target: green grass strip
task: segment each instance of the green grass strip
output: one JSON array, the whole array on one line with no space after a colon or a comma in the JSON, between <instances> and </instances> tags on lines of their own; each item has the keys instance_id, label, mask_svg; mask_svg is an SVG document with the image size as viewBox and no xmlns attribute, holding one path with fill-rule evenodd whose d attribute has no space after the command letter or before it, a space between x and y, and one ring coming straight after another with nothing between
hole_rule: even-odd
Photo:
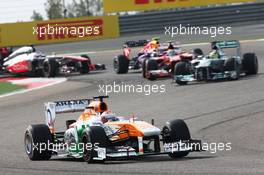
<instances>
[{"instance_id":1,"label":"green grass strip","mask_svg":"<svg viewBox=\"0 0 264 175\"><path fill-rule=\"evenodd\" d=\"M0 95L2 95L8 93L9 93L23 89L24 89L24 87L20 85L16 85L9 82L0 82Z\"/></svg>"}]
</instances>

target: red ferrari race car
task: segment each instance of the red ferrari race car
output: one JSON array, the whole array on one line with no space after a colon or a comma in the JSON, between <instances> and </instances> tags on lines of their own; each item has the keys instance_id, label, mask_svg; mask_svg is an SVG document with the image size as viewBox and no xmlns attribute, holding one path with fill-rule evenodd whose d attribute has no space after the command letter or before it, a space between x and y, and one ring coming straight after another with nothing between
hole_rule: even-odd
<instances>
[{"instance_id":1,"label":"red ferrari race car","mask_svg":"<svg viewBox=\"0 0 264 175\"><path fill-rule=\"evenodd\" d=\"M194 49L192 53L189 53L185 51L182 51L180 47L178 46L176 47L170 44L169 48L165 51L164 51L162 55L153 53L152 56L147 59L144 59L142 66L142 73L143 77L152 80L157 79L155 78L169 77L173 75L174 67L175 64L181 61L189 61L193 59L199 55L203 55L203 54L202 50L198 49Z\"/></svg>"},{"instance_id":2,"label":"red ferrari race car","mask_svg":"<svg viewBox=\"0 0 264 175\"><path fill-rule=\"evenodd\" d=\"M3 60L2 71L13 74L18 75L42 76L47 77L54 77L60 74L66 75L71 73L78 72L82 74L85 74L95 70L106 70L105 65L101 64L91 64L91 60L88 55L74 56L61 56L57 55L47 56L39 52L37 52L33 46L27 46L20 48L15 51Z\"/></svg>"},{"instance_id":3,"label":"red ferrari race car","mask_svg":"<svg viewBox=\"0 0 264 175\"><path fill-rule=\"evenodd\" d=\"M193 53L190 54L181 50L181 48L177 42L169 41L165 43L160 44L158 38L153 38L150 42L143 47L138 53L137 56L130 59L131 49L125 45L123 50L123 54L118 56L114 58L114 62L113 66L116 73L119 74L126 73L130 70L138 70L142 69L143 77L150 79L154 79L158 77L166 77L171 75L172 71L172 67L179 61L186 59L191 60L195 57L199 55L203 55L202 50L198 49L194 49Z\"/></svg>"}]
</instances>

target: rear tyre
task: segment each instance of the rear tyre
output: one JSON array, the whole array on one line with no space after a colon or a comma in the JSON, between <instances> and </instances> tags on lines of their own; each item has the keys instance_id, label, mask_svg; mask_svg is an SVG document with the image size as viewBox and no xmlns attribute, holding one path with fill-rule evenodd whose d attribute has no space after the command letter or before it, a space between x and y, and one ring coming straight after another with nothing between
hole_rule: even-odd
<instances>
[{"instance_id":1,"label":"rear tyre","mask_svg":"<svg viewBox=\"0 0 264 175\"><path fill-rule=\"evenodd\" d=\"M57 73L58 69L57 68L57 63L55 59L48 59L44 61L43 64L43 76L46 77L55 77Z\"/></svg>"},{"instance_id":2,"label":"rear tyre","mask_svg":"<svg viewBox=\"0 0 264 175\"><path fill-rule=\"evenodd\" d=\"M88 74L89 72L89 61L81 61L80 64L80 73L83 74Z\"/></svg>"},{"instance_id":3,"label":"rear tyre","mask_svg":"<svg viewBox=\"0 0 264 175\"><path fill-rule=\"evenodd\" d=\"M86 54L82 54L81 57L86 58L87 58L88 62L88 64L91 64L91 60L89 56Z\"/></svg>"},{"instance_id":4,"label":"rear tyre","mask_svg":"<svg viewBox=\"0 0 264 175\"><path fill-rule=\"evenodd\" d=\"M247 53L243 55L242 63L244 71L245 71L246 75L254 75L258 73L258 60L257 56L253 53Z\"/></svg>"},{"instance_id":5,"label":"rear tyre","mask_svg":"<svg viewBox=\"0 0 264 175\"><path fill-rule=\"evenodd\" d=\"M88 55L84 54L82 55L81 56L81 57L86 58L87 58L87 61L83 61L79 63L81 63L80 66L80 73L83 74L88 74L90 72L89 67L89 66L91 63L90 57Z\"/></svg>"},{"instance_id":6,"label":"rear tyre","mask_svg":"<svg viewBox=\"0 0 264 175\"><path fill-rule=\"evenodd\" d=\"M146 78L146 63L147 59L144 59L142 63L142 74L143 78Z\"/></svg>"},{"instance_id":7,"label":"rear tyre","mask_svg":"<svg viewBox=\"0 0 264 175\"><path fill-rule=\"evenodd\" d=\"M93 158L98 156L97 155L96 147L105 148L109 145L109 140L103 128L99 126L91 126L85 130L82 136L82 142L84 146L83 158L87 163L91 163L98 162L93 159ZM88 146L85 146L86 145Z\"/></svg>"},{"instance_id":8,"label":"rear tyre","mask_svg":"<svg viewBox=\"0 0 264 175\"><path fill-rule=\"evenodd\" d=\"M24 138L24 142L26 154L27 154L30 160L48 160L51 158L52 154L52 153L51 149L49 149L52 142L52 136L49 129L47 125L43 124L38 124L40 125L30 125L26 130Z\"/></svg>"},{"instance_id":9,"label":"rear tyre","mask_svg":"<svg viewBox=\"0 0 264 175\"><path fill-rule=\"evenodd\" d=\"M129 62L128 58L123 55L120 55L115 58L114 59L114 64L113 62L114 70L117 74L124 74L128 72Z\"/></svg>"},{"instance_id":10,"label":"rear tyre","mask_svg":"<svg viewBox=\"0 0 264 175\"><path fill-rule=\"evenodd\" d=\"M168 121L165 126L164 126L162 131L163 137L163 142L166 143L172 143L176 142L189 140L191 139L189 130L186 124L183 120L179 119L175 119L177 120ZM169 153L169 156L172 158L179 158L187 156L189 153L189 151L181 151L183 152L179 152Z\"/></svg>"},{"instance_id":11,"label":"rear tyre","mask_svg":"<svg viewBox=\"0 0 264 175\"><path fill-rule=\"evenodd\" d=\"M189 64L187 62L179 61L181 62L177 62L174 67L174 75L176 76L183 75L187 75L191 74L190 71ZM183 81L179 80L176 79L176 83L180 85L186 85L187 83L187 81Z\"/></svg>"},{"instance_id":12,"label":"rear tyre","mask_svg":"<svg viewBox=\"0 0 264 175\"><path fill-rule=\"evenodd\" d=\"M158 70L158 64L156 60L148 59L147 59L145 63L145 77L150 80L154 80L157 78L153 75L149 73L151 72L149 71Z\"/></svg>"},{"instance_id":13,"label":"rear tyre","mask_svg":"<svg viewBox=\"0 0 264 175\"><path fill-rule=\"evenodd\" d=\"M3 59L1 53L0 55L0 73L2 70L3 65L4 61L4 57Z\"/></svg>"}]
</instances>

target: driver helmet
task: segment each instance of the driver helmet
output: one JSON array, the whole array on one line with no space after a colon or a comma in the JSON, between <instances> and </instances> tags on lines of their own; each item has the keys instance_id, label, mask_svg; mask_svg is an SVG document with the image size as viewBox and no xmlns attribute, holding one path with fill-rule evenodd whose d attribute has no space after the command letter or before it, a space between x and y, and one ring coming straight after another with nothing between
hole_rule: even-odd
<instances>
[{"instance_id":1,"label":"driver helmet","mask_svg":"<svg viewBox=\"0 0 264 175\"><path fill-rule=\"evenodd\" d=\"M159 38L155 37L156 38L152 38L151 45L152 50L153 49L157 49L159 46Z\"/></svg>"},{"instance_id":2,"label":"driver helmet","mask_svg":"<svg viewBox=\"0 0 264 175\"><path fill-rule=\"evenodd\" d=\"M35 45L30 45L31 49L32 47L32 52L36 52L36 50L34 46Z\"/></svg>"},{"instance_id":3,"label":"driver helmet","mask_svg":"<svg viewBox=\"0 0 264 175\"><path fill-rule=\"evenodd\" d=\"M220 56L217 50L214 50L209 54L210 58L214 59L218 59Z\"/></svg>"},{"instance_id":4,"label":"driver helmet","mask_svg":"<svg viewBox=\"0 0 264 175\"><path fill-rule=\"evenodd\" d=\"M109 121L112 122L112 121L116 121L120 120L116 117L115 113L114 115L111 111L106 111L101 114L101 119L102 123L105 123Z\"/></svg>"},{"instance_id":5,"label":"driver helmet","mask_svg":"<svg viewBox=\"0 0 264 175\"><path fill-rule=\"evenodd\" d=\"M215 44L212 46L212 50L220 50L219 46L216 44Z\"/></svg>"}]
</instances>

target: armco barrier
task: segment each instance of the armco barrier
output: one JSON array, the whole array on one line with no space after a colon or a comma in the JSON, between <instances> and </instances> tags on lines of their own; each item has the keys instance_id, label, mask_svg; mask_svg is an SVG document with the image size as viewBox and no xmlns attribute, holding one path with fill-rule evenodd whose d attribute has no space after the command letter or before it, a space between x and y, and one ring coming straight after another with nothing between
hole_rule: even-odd
<instances>
[{"instance_id":1,"label":"armco barrier","mask_svg":"<svg viewBox=\"0 0 264 175\"><path fill-rule=\"evenodd\" d=\"M104 8L104 12L107 13L117 12L132 11L139 11L152 10L169 9L173 8L192 7L205 6L217 4L229 4L233 3L252 2L256 2L256 0L104 0L103 2Z\"/></svg>"},{"instance_id":2,"label":"armco barrier","mask_svg":"<svg viewBox=\"0 0 264 175\"><path fill-rule=\"evenodd\" d=\"M189 24L195 26L207 26L214 25L237 24L246 22L255 23L264 22L264 3L254 3L250 4L246 4L227 6L214 7L180 10L151 12L134 15L126 16L122 16L119 18L120 24L120 29L121 35L140 33L153 32L157 32L164 31L164 26L176 26L181 24L185 25Z\"/></svg>"}]
</instances>

